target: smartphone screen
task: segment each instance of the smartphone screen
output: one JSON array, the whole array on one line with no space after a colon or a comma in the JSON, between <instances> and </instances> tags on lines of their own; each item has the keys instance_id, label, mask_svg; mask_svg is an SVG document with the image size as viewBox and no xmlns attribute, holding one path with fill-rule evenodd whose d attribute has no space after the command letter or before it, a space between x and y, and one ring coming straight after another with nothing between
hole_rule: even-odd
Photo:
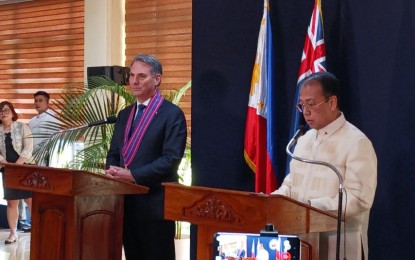
<instances>
[{"instance_id":1,"label":"smartphone screen","mask_svg":"<svg viewBox=\"0 0 415 260\"><path fill-rule=\"evenodd\" d=\"M267 260L271 259L282 260L300 260L300 239L296 236L289 235L267 236L260 236L259 234L247 233L230 233L220 232L215 234L213 245L213 260Z\"/></svg>"}]
</instances>

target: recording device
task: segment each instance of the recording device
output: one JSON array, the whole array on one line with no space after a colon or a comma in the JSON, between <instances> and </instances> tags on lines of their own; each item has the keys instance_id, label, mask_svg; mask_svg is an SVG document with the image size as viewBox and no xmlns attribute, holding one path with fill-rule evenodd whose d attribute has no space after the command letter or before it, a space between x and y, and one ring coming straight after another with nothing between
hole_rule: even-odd
<instances>
[{"instance_id":1,"label":"recording device","mask_svg":"<svg viewBox=\"0 0 415 260\"><path fill-rule=\"evenodd\" d=\"M265 229L260 231L260 235L263 236L270 236L277 237L278 235L278 231L274 229L274 225L272 224L267 223L265 226Z\"/></svg>"},{"instance_id":2,"label":"recording device","mask_svg":"<svg viewBox=\"0 0 415 260\"><path fill-rule=\"evenodd\" d=\"M254 233L237 233L219 232L215 234L213 241L213 260L233 259L237 260L244 259L286 259L297 260L301 259L300 240L297 236L291 235L278 235L277 231L273 236L268 231L266 235Z\"/></svg>"},{"instance_id":3,"label":"recording device","mask_svg":"<svg viewBox=\"0 0 415 260\"><path fill-rule=\"evenodd\" d=\"M296 156L290 151L292 146L296 143L299 138L305 133L305 127L300 125L295 134L288 144L286 148L286 152L290 157L294 159L302 162L314 164L321 165L328 167L333 170L336 174L339 180L339 186L338 205L337 228L336 252L336 260L340 260L340 245L341 231L342 209L342 205L343 189L344 191L343 184L343 178L338 170L332 165L326 162L314 160L306 159Z\"/></svg>"}]
</instances>

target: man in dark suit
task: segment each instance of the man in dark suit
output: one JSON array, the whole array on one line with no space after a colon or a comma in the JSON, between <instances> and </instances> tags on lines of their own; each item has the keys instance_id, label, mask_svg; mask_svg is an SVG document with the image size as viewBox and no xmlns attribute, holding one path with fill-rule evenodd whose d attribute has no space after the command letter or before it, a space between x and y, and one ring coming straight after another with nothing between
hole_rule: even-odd
<instances>
[{"instance_id":1,"label":"man in dark suit","mask_svg":"<svg viewBox=\"0 0 415 260\"><path fill-rule=\"evenodd\" d=\"M160 95L159 88L162 76L162 66L156 58L150 55L137 55L131 63L129 82L132 91L138 101L119 112L107 158L105 174L110 177L131 181L150 188L149 193L142 195L125 195L123 240L126 259L133 260L139 259L143 260L150 259L175 259L174 241L175 227L174 221L164 221L164 191L161 182L178 182L177 170L184 153L187 133L185 116L180 108L165 99Z\"/></svg>"}]
</instances>

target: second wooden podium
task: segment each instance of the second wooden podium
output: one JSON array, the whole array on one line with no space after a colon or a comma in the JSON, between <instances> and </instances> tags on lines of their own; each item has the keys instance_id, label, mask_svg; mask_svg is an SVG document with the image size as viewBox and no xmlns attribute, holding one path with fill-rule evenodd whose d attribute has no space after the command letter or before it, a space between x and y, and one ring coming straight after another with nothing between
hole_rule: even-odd
<instances>
[{"instance_id":1,"label":"second wooden podium","mask_svg":"<svg viewBox=\"0 0 415 260\"><path fill-rule=\"evenodd\" d=\"M172 183L164 183L165 189L165 219L185 221L197 225L197 260L211 260L213 256L213 240L215 232L241 232L258 233L269 223L274 224L276 230L283 234L299 235L301 242L301 259L319 260L319 233L336 230L338 217L281 195L267 195L255 193L203 187L189 187Z\"/></svg>"},{"instance_id":2,"label":"second wooden podium","mask_svg":"<svg viewBox=\"0 0 415 260\"><path fill-rule=\"evenodd\" d=\"M33 191L32 210L32 225L30 259L35 260L51 260L98 259L103 260L108 259L121 260L122 254L122 237L124 194L142 194L148 192L148 188L130 183L114 180L98 174L82 171L37 166L6 164L4 174L4 182L6 187Z\"/></svg>"}]
</instances>

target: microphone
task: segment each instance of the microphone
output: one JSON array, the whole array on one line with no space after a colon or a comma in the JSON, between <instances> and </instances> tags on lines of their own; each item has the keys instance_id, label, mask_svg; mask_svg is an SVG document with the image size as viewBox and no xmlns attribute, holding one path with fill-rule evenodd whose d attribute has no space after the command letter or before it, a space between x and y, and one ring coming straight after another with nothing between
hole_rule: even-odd
<instances>
[{"instance_id":1,"label":"microphone","mask_svg":"<svg viewBox=\"0 0 415 260\"><path fill-rule=\"evenodd\" d=\"M291 147L296 143L300 136L301 137L306 131L306 127L303 125L299 125L297 130L292 138L288 144L286 148L286 151L291 158L293 158L293 156L290 151Z\"/></svg>"},{"instance_id":2,"label":"microphone","mask_svg":"<svg viewBox=\"0 0 415 260\"><path fill-rule=\"evenodd\" d=\"M328 167L335 172L339 180L339 187L338 206L337 229L336 252L336 260L339 260L340 248L341 225L342 213L342 200L344 188L343 187L343 178L340 173L333 165L326 162L315 160L305 159L294 155L290 150L292 146L296 143L299 137L305 133L305 127L300 125L297 130L293 137L288 144L286 148L286 153L292 158L301 162L314 164L321 165Z\"/></svg>"},{"instance_id":3,"label":"microphone","mask_svg":"<svg viewBox=\"0 0 415 260\"><path fill-rule=\"evenodd\" d=\"M297 130L292 139L294 139L296 142L298 139L298 138L305 134L306 130L306 127L303 125L299 125Z\"/></svg>"},{"instance_id":4,"label":"microphone","mask_svg":"<svg viewBox=\"0 0 415 260\"><path fill-rule=\"evenodd\" d=\"M55 133L63 133L65 132L77 130L94 126L96 126L104 124L112 124L116 122L117 117L113 115L111 116L110 116L105 119L89 123L89 124L84 125L72 128L61 130Z\"/></svg>"},{"instance_id":5,"label":"microphone","mask_svg":"<svg viewBox=\"0 0 415 260\"><path fill-rule=\"evenodd\" d=\"M117 118L115 117L117 116L110 116L105 119L89 123L88 126L89 127L105 124L111 124L115 123Z\"/></svg>"}]
</instances>

